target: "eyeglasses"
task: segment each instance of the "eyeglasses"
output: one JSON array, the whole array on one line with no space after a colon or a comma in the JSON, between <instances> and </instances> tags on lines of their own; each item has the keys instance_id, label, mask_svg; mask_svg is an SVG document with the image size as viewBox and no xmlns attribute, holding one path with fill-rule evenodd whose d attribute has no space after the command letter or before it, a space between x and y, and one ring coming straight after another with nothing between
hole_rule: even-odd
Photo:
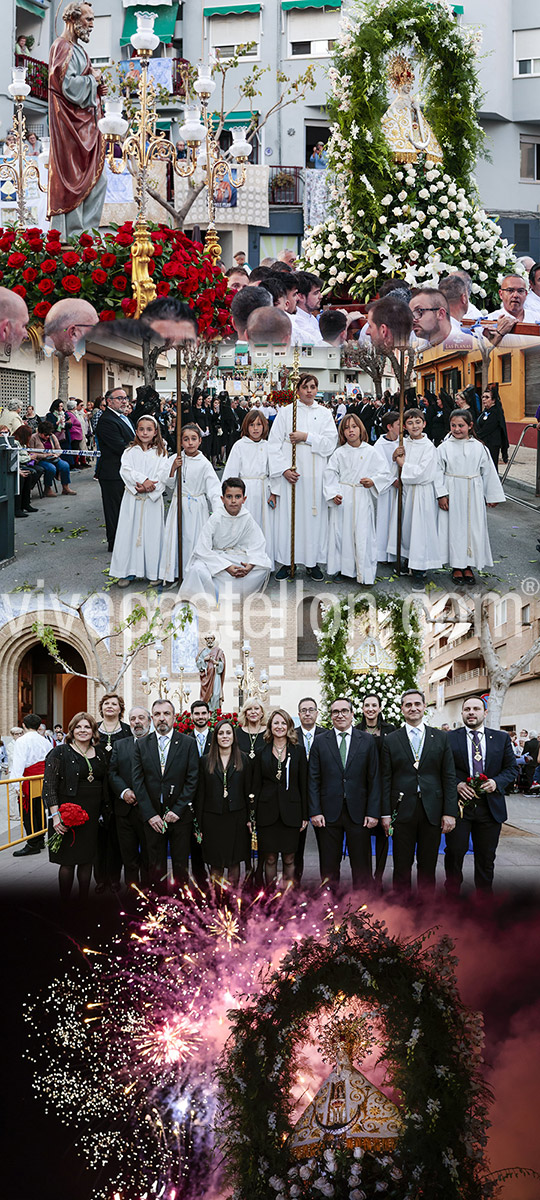
<instances>
[{"instance_id":1,"label":"eyeglasses","mask_svg":"<svg viewBox=\"0 0 540 1200\"><path fill-rule=\"evenodd\" d=\"M523 288L501 288L500 291L505 292L510 294L521 295L527 295L527 289Z\"/></svg>"},{"instance_id":2,"label":"eyeglasses","mask_svg":"<svg viewBox=\"0 0 540 1200\"><path fill-rule=\"evenodd\" d=\"M414 317L422 317L425 313L430 312L434 312L438 311L440 306L431 307L427 307L411 308L411 311Z\"/></svg>"},{"instance_id":3,"label":"eyeglasses","mask_svg":"<svg viewBox=\"0 0 540 1200\"><path fill-rule=\"evenodd\" d=\"M299 712L305 714L313 713L318 711L316 707L314 706L303 706L299 708Z\"/></svg>"},{"instance_id":4,"label":"eyeglasses","mask_svg":"<svg viewBox=\"0 0 540 1200\"><path fill-rule=\"evenodd\" d=\"M338 716L342 716L342 715L346 716L350 715L351 710L349 708L345 709L343 708L338 710L332 709L331 714L332 717Z\"/></svg>"}]
</instances>

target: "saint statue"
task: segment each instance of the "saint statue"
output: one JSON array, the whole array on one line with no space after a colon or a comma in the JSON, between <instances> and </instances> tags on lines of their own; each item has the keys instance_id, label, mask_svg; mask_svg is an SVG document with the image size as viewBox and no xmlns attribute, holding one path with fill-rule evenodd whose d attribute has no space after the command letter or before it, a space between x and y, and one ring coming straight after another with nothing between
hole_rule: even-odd
<instances>
[{"instance_id":1,"label":"saint statue","mask_svg":"<svg viewBox=\"0 0 540 1200\"><path fill-rule=\"evenodd\" d=\"M220 708L223 698L223 687L225 676L225 668L226 664L224 652L218 645L214 634L209 634L204 638L205 644L197 656L196 664L200 674L200 699L205 701L213 712Z\"/></svg>"},{"instance_id":2,"label":"saint statue","mask_svg":"<svg viewBox=\"0 0 540 1200\"><path fill-rule=\"evenodd\" d=\"M334 1059L335 1067L295 1125L290 1144L293 1154L299 1158L308 1158L315 1154L321 1146L336 1148L345 1146L349 1148L360 1147L373 1153L388 1152L395 1148L402 1126L398 1109L388 1097L353 1066L352 1058L356 1047L368 1045L362 1032L363 1019L345 1020L330 1020L326 1027L324 1040Z\"/></svg>"},{"instance_id":3,"label":"saint statue","mask_svg":"<svg viewBox=\"0 0 540 1200\"><path fill-rule=\"evenodd\" d=\"M404 55L396 55L390 60L387 73L391 85L398 94L391 103L382 119L382 126L385 137L390 146L394 160L401 163L416 161L420 154L424 154L429 162L442 164L443 156L441 148L422 111L418 98L411 95L411 89L414 82L414 74L409 60Z\"/></svg>"},{"instance_id":4,"label":"saint statue","mask_svg":"<svg viewBox=\"0 0 540 1200\"><path fill-rule=\"evenodd\" d=\"M52 227L59 231L63 240L99 226L105 197L107 183L104 171L105 145L97 124L101 114L101 97L106 94L106 88L82 44L89 41L95 17L89 3L73 2L68 4L63 13L65 31L51 46L49 61L49 112L50 144L48 182L48 214Z\"/></svg>"}]
</instances>

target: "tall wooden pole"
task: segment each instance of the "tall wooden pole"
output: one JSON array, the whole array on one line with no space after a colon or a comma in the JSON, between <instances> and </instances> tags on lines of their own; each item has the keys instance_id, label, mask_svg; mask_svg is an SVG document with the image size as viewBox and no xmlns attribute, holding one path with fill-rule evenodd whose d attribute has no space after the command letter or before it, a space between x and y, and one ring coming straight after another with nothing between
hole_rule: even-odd
<instances>
[{"instance_id":1,"label":"tall wooden pole","mask_svg":"<svg viewBox=\"0 0 540 1200\"><path fill-rule=\"evenodd\" d=\"M296 344L294 348L293 364L293 368L290 375L290 382L292 386L293 393L292 410L292 427L291 432L296 432L297 426L298 382L300 377L299 360L299 348ZM291 527L290 550L290 578L294 578L296 566L295 561L295 530L296 508L296 485L293 481L291 485L292 490L291 497ZM296 444L292 442L292 448L291 469L296 471Z\"/></svg>"},{"instance_id":2,"label":"tall wooden pole","mask_svg":"<svg viewBox=\"0 0 540 1200\"><path fill-rule=\"evenodd\" d=\"M176 408L176 449L177 455L181 456L182 447L182 346L178 343L176 350L176 389L177 393ZM182 521L182 466L176 471L177 495L177 532L178 562L179 584L183 582L183 544Z\"/></svg>"},{"instance_id":3,"label":"tall wooden pole","mask_svg":"<svg viewBox=\"0 0 540 1200\"><path fill-rule=\"evenodd\" d=\"M401 347L399 351L400 356L399 387L400 387L399 404L399 447L403 448L404 434L405 370L404 356L405 352ZM398 471L398 497L397 526L397 571L399 576L401 570L401 553L402 533L403 499L402 468L399 464Z\"/></svg>"}]
</instances>

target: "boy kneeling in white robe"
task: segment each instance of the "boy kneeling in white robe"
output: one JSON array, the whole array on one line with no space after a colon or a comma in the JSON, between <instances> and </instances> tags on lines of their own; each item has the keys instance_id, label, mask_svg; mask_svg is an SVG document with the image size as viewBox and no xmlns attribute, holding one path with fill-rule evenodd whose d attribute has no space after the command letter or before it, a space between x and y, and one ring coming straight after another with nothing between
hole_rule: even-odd
<instances>
[{"instance_id":1,"label":"boy kneeling in white robe","mask_svg":"<svg viewBox=\"0 0 540 1200\"><path fill-rule=\"evenodd\" d=\"M202 529L188 564L185 578L179 593L181 598L191 600L199 596L213 596L217 604L222 593L229 590L243 598L264 589L272 563L266 551L264 534L245 507L246 491L244 482L240 478L231 477L222 482L222 496L223 508L214 512Z\"/></svg>"},{"instance_id":2,"label":"boy kneeling in white robe","mask_svg":"<svg viewBox=\"0 0 540 1200\"><path fill-rule=\"evenodd\" d=\"M391 487L392 476L391 471L368 442L366 429L358 416L351 414L343 417L339 427L339 448L332 453L325 469L323 480L324 497L329 502L330 514L327 567L329 575L340 574L366 584L372 584L376 578L377 552L374 491Z\"/></svg>"},{"instance_id":3,"label":"boy kneeling in white robe","mask_svg":"<svg viewBox=\"0 0 540 1200\"><path fill-rule=\"evenodd\" d=\"M452 568L452 582L471 585L476 581L471 567L481 568L493 565L487 522L487 509L506 499L498 474L488 449L474 434L474 422L470 410L455 409L450 416L450 435L439 445L437 452L439 469L436 486L439 508L439 534L442 560Z\"/></svg>"},{"instance_id":4,"label":"boy kneeling in white robe","mask_svg":"<svg viewBox=\"0 0 540 1200\"><path fill-rule=\"evenodd\" d=\"M437 470L437 449L424 433L426 421L420 409L412 409L405 411L404 424L408 438L404 446L396 449L392 456L397 469L401 468L403 491L401 546L402 572L407 573L406 560L416 583L422 583L427 569L439 569L442 565L438 533L438 509L435 485ZM391 516L388 546L388 557L391 561L397 558L397 498L397 489Z\"/></svg>"}]
</instances>

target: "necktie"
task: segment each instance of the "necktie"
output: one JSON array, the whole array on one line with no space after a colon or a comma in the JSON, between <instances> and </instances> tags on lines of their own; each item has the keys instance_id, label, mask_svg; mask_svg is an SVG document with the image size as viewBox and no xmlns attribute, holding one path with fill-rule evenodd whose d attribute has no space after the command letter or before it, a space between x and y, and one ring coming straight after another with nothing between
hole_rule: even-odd
<instances>
[{"instance_id":1,"label":"necktie","mask_svg":"<svg viewBox=\"0 0 540 1200\"><path fill-rule=\"evenodd\" d=\"M480 735L476 730L472 735L472 760L473 768L472 773L474 777L484 772L484 767Z\"/></svg>"},{"instance_id":2,"label":"necktie","mask_svg":"<svg viewBox=\"0 0 540 1200\"><path fill-rule=\"evenodd\" d=\"M199 757L203 755L204 742L205 738L203 735L197 734L197 739L198 745Z\"/></svg>"},{"instance_id":3,"label":"necktie","mask_svg":"<svg viewBox=\"0 0 540 1200\"><path fill-rule=\"evenodd\" d=\"M346 740L347 736L345 733L341 733L341 737L340 754L343 767L345 768L347 755L347 742Z\"/></svg>"},{"instance_id":4,"label":"necktie","mask_svg":"<svg viewBox=\"0 0 540 1200\"><path fill-rule=\"evenodd\" d=\"M416 764L419 759L419 755L421 740L421 732L416 728L411 729L411 741Z\"/></svg>"},{"instance_id":5,"label":"necktie","mask_svg":"<svg viewBox=\"0 0 540 1200\"><path fill-rule=\"evenodd\" d=\"M168 739L166 735L161 735L159 738L159 754L161 767L163 772L165 768L166 759L167 753L167 745Z\"/></svg>"},{"instance_id":6,"label":"necktie","mask_svg":"<svg viewBox=\"0 0 540 1200\"><path fill-rule=\"evenodd\" d=\"M313 736L309 731L304 734L305 742L306 753L308 760L309 758L311 748L311 744Z\"/></svg>"}]
</instances>

